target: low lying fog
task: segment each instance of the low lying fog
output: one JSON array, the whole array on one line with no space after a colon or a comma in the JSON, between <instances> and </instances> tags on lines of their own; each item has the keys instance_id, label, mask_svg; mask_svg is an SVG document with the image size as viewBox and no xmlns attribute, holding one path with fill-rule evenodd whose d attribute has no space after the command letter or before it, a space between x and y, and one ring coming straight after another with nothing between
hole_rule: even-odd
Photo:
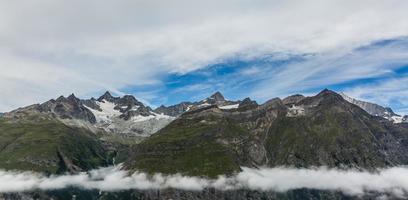
<instances>
[{"instance_id":1,"label":"low lying fog","mask_svg":"<svg viewBox=\"0 0 408 200\"><path fill-rule=\"evenodd\" d=\"M404 196L408 190L408 168L404 167L396 167L384 169L379 169L377 173L372 173L364 171L350 170L329 169L324 167L308 169L282 168L266 168L258 169L242 168L243 171L232 177L221 176L216 179L207 179L196 177L189 177L178 174L174 175L167 175L157 174L150 176L144 173L135 173L131 175L126 171L120 170L120 166L99 169L77 175L45 176L37 173L27 172L0 171L0 192L19 192L28 191L36 189L47 190L61 189L72 186L87 189L95 189L103 191L114 191L130 189L157 189L172 188L186 190L199 190L212 187L222 190L247 189L255 190L283 192L290 190L303 188L323 190L332 190L341 191L350 195L362 195L368 192L381 192L399 196Z\"/></svg>"}]
</instances>

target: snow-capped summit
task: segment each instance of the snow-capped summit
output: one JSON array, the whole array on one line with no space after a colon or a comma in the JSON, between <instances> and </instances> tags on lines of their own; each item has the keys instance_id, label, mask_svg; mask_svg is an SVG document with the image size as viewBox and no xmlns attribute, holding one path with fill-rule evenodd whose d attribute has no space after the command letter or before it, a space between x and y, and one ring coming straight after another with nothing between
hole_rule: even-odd
<instances>
[{"instance_id":1,"label":"snow-capped summit","mask_svg":"<svg viewBox=\"0 0 408 200\"><path fill-rule=\"evenodd\" d=\"M122 97L114 97L108 92L107 92L96 100L95 99L87 100L85 106L94 114L97 124L96 122L95 126L104 130L107 132L129 135L148 136L154 133L172 121L174 117L162 114L155 113L149 106L145 106L142 102L138 101L133 95L125 95Z\"/></svg>"},{"instance_id":2,"label":"snow-capped summit","mask_svg":"<svg viewBox=\"0 0 408 200\"><path fill-rule=\"evenodd\" d=\"M94 132L101 131L111 134L119 134L129 136L148 136L156 132L172 121L174 117L162 114L155 113L149 106L146 106L131 95L126 95L122 97L113 97L110 92L107 92L97 99L94 98L82 100L78 98L73 94L67 97L61 96L56 99L52 99L44 103L21 108L11 112L7 113L7 117L17 119L29 116L38 115L49 118L54 118L68 125L76 126L86 128Z\"/></svg>"},{"instance_id":3,"label":"snow-capped summit","mask_svg":"<svg viewBox=\"0 0 408 200\"><path fill-rule=\"evenodd\" d=\"M117 96L116 98L112 96L110 92L108 91L106 91L103 95L98 98L97 100L100 102L103 100L106 100L110 102L114 102L117 98L118 100Z\"/></svg>"},{"instance_id":4,"label":"snow-capped summit","mask_svg":"<svg viewBox=\"0 0 408 200\"><path fill-rule=\"evenodd\" d=\"M216 92L208 98L206 99L212 99L216 101L225 101L225 99L223 95L218 91Z\"/></svg>"}]
</instances>

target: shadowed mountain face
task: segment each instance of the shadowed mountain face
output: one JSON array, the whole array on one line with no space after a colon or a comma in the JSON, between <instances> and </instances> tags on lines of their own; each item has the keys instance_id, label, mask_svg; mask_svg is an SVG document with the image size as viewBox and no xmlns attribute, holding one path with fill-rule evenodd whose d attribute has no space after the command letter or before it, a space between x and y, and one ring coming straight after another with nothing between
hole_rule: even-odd
<instances>
[{"instance_id":1,"label":"shadowed mountain face","mask_svg":"<svg viewBox=\"0 0 408 200\"><path fill-rule=\"evenodd\" d=\"M175 173L180 172L189 175L197 175L214 177L221 174L231 174L240 170L240 166L254 167L263 166L286 166L305 167L325 165L331 167L351 167L369 169L380 167L408 164L408 157L406 153L408 149L408 130L400 125L395 125L391 122L380 117L373 116L357 106L348 102L335 92L329 90L325 90L314 97L296 97L288 100L272 99L264 104L246 109L223 110L216 106L211 106L198 109L185 113L156 134L144 141L134 149L133 155L126 164L126 168L151 172Z\"/></svg>"}]
</instances>

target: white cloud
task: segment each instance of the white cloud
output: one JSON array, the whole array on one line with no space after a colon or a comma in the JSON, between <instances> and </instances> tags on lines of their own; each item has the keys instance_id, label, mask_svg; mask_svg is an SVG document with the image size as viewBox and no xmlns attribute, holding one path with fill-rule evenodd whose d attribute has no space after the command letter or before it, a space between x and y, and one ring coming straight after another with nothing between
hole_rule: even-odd
<instances>
[{"instance_id":1,"label":"white cloud","mask_svg":"<svg viewBox=\"0 0 408 200\"><path fill-rule=\"evenodd\" d=\"M191 1L183 0L171 1L145 0L95 1L82 1L78 0L68 1L43 0L15 1L0 0L0 69L1 73L0 86L0 110L5 110L43 100L63 94L74 92L85 95L107 89L119 92L120 88L131 85L158 84L163 76L170 73L187 73L230 57L252 58L267 53L272 53L341 55L356 47L367 44L374 40L404 36L408 35L408 2L403 0L365 0L355 1L347 0L319 1L288 1L278 0L272 1L258 0L249 2L245 0L233 1ZM308 66L313 72L314 66Z\"/></svg>"},{"instance_id":2,"label":"white cloud","mask_svg":"<svg viewBox=\"0 0 408 200\"><path fill-rule=\"evenodd\" d=\"M284 97L295 92L300 92L312 89L326 87L332 85L354 80L395 75L394 70L399 68L407 63L408 55L407 41L404 39L394 41L386 45L378 45L374 44L366 46L364 49L359 49L343 53L326 53L309 56L302 62L291 63L269 73L264 73L263 80L253 92L253 96L263 99L269 98L271 95Z\"/></svg>"},{"instance_id":3,"label":"white cloud","mask_svg":"<svg viewBox=\"0 0 408 200\"><path fill-rule=\"evenodd\" d=\"M143 173L137 172L131 175L126 171L122 171L117 167L107 167L85 173L74 175L65 175L48 177L38 174L27 172L16 172L0 171L0 192L18 192L29 191L37 189L46 190L62 189L73 186L85 189L95 189L105 191L116 191L134 189L144 190L151 189L160 189L171 188L196 191L208 188L216 188L220 190L251 189L249 190L284 192L291 190L304 188L309 189L336 191L340 191L346 194L360 196L370 192L376 192L403 197L408 191L408 169L404 167L396 167L384 169L379 169L375 172L361 171L351 169L347 170L331 169L323 167L307 169L286 168L282 167L274 168L264 168L258 169L242 168L242 172L230 177L221 176L216 179L207 179L199 177L193 177L183 176L179 174L173 175L164 175L160 174L150 175Z\"/></svg>"}]
</instances>

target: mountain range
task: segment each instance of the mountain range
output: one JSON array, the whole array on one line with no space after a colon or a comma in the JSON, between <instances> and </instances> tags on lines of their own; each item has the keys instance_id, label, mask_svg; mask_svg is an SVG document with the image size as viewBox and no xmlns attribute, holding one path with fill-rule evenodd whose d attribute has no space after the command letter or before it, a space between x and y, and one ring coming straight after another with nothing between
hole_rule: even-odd
<instances>
[{"instance_id":1,"label":"mountain range","mask_svg":"<svg viewBox=\"0 0 408 200\"><path fill-rule=\"evenodd\" d=\"M408 164L408 129L407 116L399 116L390 109L375 104L354 99L343 94L326 89L314 96L293 95L282 99L274 98L261 104L248 98L242 100L232 101L225 99L221 93L217 92L207 98L197 102L184 102L171 106L161 106L155 109L145 105L132 96L114 97L108 91L99 98L80 99L72 95L50 100L41 104L36 104L5 113L0 119L0 168L14 170L32 170L49 174L74 173L122 162L124 169L131 171L141 171L149 173L176 174L213 178L222 175L232 175L240 172L243 167L258 168L264 166L269 167L290 166L298 168L317 166L371 170L378 168ZM310 191L301 191L299 195L311 195ZM182 192L176 192L172 195L187 194ZM222 194L218 199L226 199ZM147 191L146 196L152 195Z\"/></svg>"}]
</instances>

